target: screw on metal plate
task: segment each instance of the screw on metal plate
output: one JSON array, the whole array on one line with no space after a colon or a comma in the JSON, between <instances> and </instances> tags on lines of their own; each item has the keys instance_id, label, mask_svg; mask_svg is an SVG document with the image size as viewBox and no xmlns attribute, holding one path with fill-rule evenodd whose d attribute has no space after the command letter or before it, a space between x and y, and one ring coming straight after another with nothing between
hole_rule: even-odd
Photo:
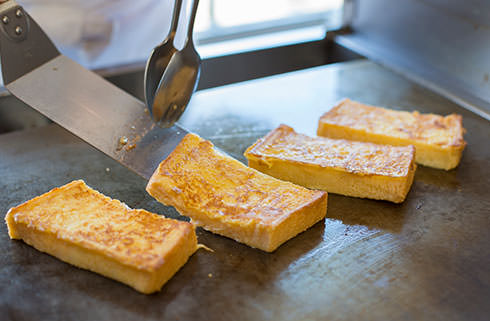
<instances>
[{"instance_id":1,"label":"screw on metal plate","mask_svg":"<svg viewBox=\"0 0 490 321\"><path fill-rule=\"evenodd\" d=\"M14 0L0 0L0 21L4 17L8 17L8 24L0 22L0 39L1 73L6 87L28 73L59 56L59 52L51 41L39 26L21 6Z\"/></svg>"},{"instance_id":2,"label":"screw on metal plate","mask_svg":"<svg viewBox=\"0 0 490 321\"><path fill-rule=\"evenodd\" d=\"M1 19L3 24L0 24L0 29L7 35L10 40L18 42L26 39L29 29L29 23L28 18L20 6L15 5L1 12Z\"/></svg>"}]
</instances>

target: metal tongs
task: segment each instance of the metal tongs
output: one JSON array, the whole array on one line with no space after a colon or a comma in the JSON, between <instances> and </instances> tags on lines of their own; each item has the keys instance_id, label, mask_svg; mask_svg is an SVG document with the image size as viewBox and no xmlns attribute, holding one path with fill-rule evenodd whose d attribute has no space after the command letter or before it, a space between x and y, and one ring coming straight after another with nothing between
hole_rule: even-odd
<instances>
[{"instance_id":1,"label":"metal tongs","mask_svg":"<svg viewBox=\"0 0 490 321\"><path fill-rule=\"evenodd\" d=\"M192 6L188 21L185 43L182 49L178 50L175 43L178 26L181 24L182 13L181 15L182 0L175 0L174 9L169 35L161 44L154 49L147 63L145 71L145 84L144 82L146 104L149 109L154 121L162 127L170 127L179 119L187 106L193 93L196 89L199 80L201 60L194 46L193 39L193 28L199 0L191 0Z\"/></svg>"},{"instance_id":2,"label":"metal tongs","mask_svg":"<svg viewBox=\"0 0 490 321\"><path fill-rule=\"evenodd\" d=\"M175 147L188 132L177 125L167 128L158 128L148 114L144 103L60 53L39 26L15 0L0 0L0 57L4 84L10 93L76 135L145 178L149 178L157 166ZM186 63L188 59L185 53L183 58L173 56L169 61L182 59Z\"/></svg>"}]
</instances>

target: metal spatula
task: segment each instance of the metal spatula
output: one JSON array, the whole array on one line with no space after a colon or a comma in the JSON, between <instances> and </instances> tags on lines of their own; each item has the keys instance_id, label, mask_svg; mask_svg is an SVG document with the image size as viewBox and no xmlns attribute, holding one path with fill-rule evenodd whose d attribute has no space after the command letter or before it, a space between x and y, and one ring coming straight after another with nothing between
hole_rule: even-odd
<instances>
[{"instance_id":1,"label":"metal spatula","mask_svg":"<svg viewBox=\"0 0 490 321\"><path fill-rule=\"evenodd\" d=\"M0 42L0 55L4 84L13 95L76 135L145 178L149 178L156 167L175 147L187 132L179 126L163 129L155 126L146 109L145 104L102 78L61 54L34 20L14 0L0 1Z\"/></svg>"}]
</instances>

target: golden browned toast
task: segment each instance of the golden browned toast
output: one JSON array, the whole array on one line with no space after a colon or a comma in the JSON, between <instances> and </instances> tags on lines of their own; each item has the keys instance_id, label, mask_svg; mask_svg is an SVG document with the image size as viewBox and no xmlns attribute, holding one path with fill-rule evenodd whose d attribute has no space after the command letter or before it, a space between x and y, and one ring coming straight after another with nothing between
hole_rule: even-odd
<instances>
[{"instance_id":1,"label":"golden browned toast","mask_svg":"<svg viewBox=\"0 0 490 321\"><path fill-rule=\"evenodd\" d=\"M217 151L211 143L193 134L188 134L175 149L159 166L152 176L147 186L148 193L164 204L173 206L183 215L190 217L192 222L208 230L246 244L269 252L273 251L283 243L314 224L325 217L327 208L327 193L319 191L311 191L303 187L278 180L247 167L238 161Z\"/></svg>"},{"instance_id":2,"label":"golden browned toast","mask_svg":"<svg viewBox=\"0 0 490 321\"><path fill-rule=\"evenodd\" d=\"M399 146L412 145L416 146L416 162L423 165L446 170L454 168L459 164L466 143L463 138L464 130L461 116L454 114L445 117L433 114L421 114L417 112L396 111L379 107L365 105L346 98L320 118L317 134L324 137L338 138Z\"/></svg>"},{"instance_id":3,"label":"golden browned toast","mask_svg":"<svg viewBox=\"0 0 490 321\"><path fill-rule=\"evenodd\" d=\"M41 251L45 252L73 265L99 273L105 276L122 282L144 293L151 293L160 290L164 283L171 278L197 249L197 241L194 228L191 224L171 219L142 210L134 210L117 200L113 200L90 188L80 179L48 192L9 210L6 216L9 235L12 239L21 239Z\"/></svg>"},{"instance_id":4,"label":"golden browned toast","mask_svg":"<svg viewBox=\"0 0 490 321\"><path fill-rule=\"evenodd\" d=\"M281 125L248 148L244 154L248 160L249 166L274 177L292 182L306 187L349 196L362 197L397 202L402 202L405 198L412 183L416 166L414 161L415 155L415 149L412 145L400 147L317 137L311 137L297 133L289 126Z\"/></svg>"}]
</instances>

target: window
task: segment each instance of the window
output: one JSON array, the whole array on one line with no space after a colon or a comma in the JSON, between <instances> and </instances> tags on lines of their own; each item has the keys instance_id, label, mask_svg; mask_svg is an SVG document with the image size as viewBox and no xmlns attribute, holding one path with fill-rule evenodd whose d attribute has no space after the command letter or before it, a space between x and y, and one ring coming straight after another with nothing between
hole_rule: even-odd
<instances>
[{"instance_id":1,"label":"window","mask_svg":"<svg viewBox=\"0 0 490 321\"><path fill-rule=\"evenodd\" d=\"M195 28L200 44L223 40L240 38L246 36L268 33L274 31L281 31L306 26L321 25L327 28L338 24L342 8L343 0L217 0L200 0Z\"/></svg>"}]
</instances>

